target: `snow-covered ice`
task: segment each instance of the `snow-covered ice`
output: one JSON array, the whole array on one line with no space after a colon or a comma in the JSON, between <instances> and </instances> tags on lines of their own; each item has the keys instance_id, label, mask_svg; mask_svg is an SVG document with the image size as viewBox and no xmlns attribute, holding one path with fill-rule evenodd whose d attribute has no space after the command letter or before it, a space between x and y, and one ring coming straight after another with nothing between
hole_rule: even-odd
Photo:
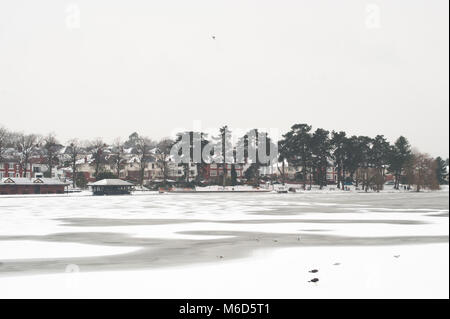
<instances>
[{"instance_id":1,"label":"snow-covered ice","mask_svg":"<svg viewBox=\"0 0 450 319\"><path fill-rule=\"evenodd\" d=\"M409 192L387 193L319 192L292 194L261 193L155 194L131 196L98 197L88 196L0 197L0 297L112 297L163 298L327 298L331 297L378 298L449 298L448 216L448 190L440 192L417 193ZM307 282L314 277L320 278L318 283ZM312 269L319 269L317 274L308 273Z\"/></svg>"}]
</instances>

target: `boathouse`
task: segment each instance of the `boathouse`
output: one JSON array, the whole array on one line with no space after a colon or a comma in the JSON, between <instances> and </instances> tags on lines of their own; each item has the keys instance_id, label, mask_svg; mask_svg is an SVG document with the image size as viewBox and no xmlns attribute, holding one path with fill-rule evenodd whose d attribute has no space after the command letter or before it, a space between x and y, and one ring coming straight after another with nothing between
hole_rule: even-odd
<instances>
[{"instance_id":1,"label":"boathouse","mask_svg":"<svg viewBox=\"0 0 450 319\"><path fill-rule=\"evenodd\" d=\"M93 195L123 195L130 194L134 187L134 184L120 179L104 179L87 185L92 188Z\"/></svg>"},{"instance_id":2,"label":"boathouse","mask_svg":"<svg viewBox=\"0 0 450 319\"><path fill-rule=\"evenodd\" d=\"M12 178L7 177L0 180L0 195L23 194L63 194L68 183L62 182L56 179L46 178Z\"/></svg>"}]
</instances>

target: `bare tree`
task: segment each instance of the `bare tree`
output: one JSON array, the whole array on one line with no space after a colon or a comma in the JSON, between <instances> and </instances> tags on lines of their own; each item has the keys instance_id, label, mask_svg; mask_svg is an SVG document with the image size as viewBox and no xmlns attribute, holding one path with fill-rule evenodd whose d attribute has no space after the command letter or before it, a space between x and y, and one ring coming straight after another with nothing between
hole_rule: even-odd
<instances>
[{"instance_id":1,"label":"bare tree","mask_svg":"<svg viewBox=\"0 0 450 319\"><path fill-rule=\"evenodd\" d=\"M50 133L50 134L43 138L43 145L44 155L46 162L46 164L48 168L49 176L52 177L52 175L53 167L58 164L58 155L57 153L61 146L53 133Z\"/></svg>"},{"instance_id":2,"label":"bare tree","mask_svg":"<svg viewBox=\"0 0 450 319\"><path fill-rule=\"evenodd\" d=\"M436 171L436 164L433 158L427 154L422 153L415 151L413 151L412 157L406 170L407 177L409 184L415 185L417 193L418 191L419 193L422 189L427 188L432 190L436 190L440 188L437 178Z\"/></svg>"},{"instance_id":3,"label":"bare tree","mask_svg":"<svg viewBox=\"0 0 450 319\"><path fill-rule=\"evenodd\" d=\"M223 178L222 183L224 188L227 184L228 170L227 168L228 166L227 160L230 158L230 154L232 156L231 134L231 132L226 124L220 130L221 151L222 159L222 164Z\"/></svg>"},{"instance_id":4,"label":"bare tree","mask_svg":"<svg viewBox=\"0 0 450 319\"><path fill-rule=\"evenodd\" d=\"M67 148L66 152L69 154L70 158L70 162L72 169L72 182L74 189L77 185L76 186L77 172L77 160L80 154L81 154L82 148L81 144L78 139L73 139L69 141L69 145Z\"/></svg>"},{"instance_id":5,"label":"bare tree","mask_svg":"<svg viewBox=\"0 0 450 319\"><path fill-rule=\"evenodd\" d=\"M89 149L92 155L94 161L93 161L92 165L93 165L95 169L94 176L97 178L98 175L101 171L105 163L105 159L104 152L107 146L105 142L104 143L102 139L98 138L97 139L89 143L88 149Z\"/></svg>"},{"instance_id":6,"label":"bare tree","mask_svg":"<svg viewBox=\"0 0 450 319\"><path fill-rule=\"evenodd\" d=\"M0 126L0 161L2 161L7 145L9 141L9 133L6 128Z\"/></svg>"},{"instance_id":7,"label":"bare tree","mask_svg":"<svg viewBox=\"0 0 450 319\"><path fill-rule=\"evenodd\" d=\"M142 187L144 183L144 179L145 169L151 157L150 155L150 151L153 146L154 146L154 142L149 139L150 138L144 137L139 137L136 142L136 152L139 159L140 176L139 181Z\"/></svg>"},{"instance_id":8,"label":"bare tree","mask_svg":"<svg viewBox=\"0 0 450 319\"><path fill-rule=\"evenodd\" d=\"M170 161L170 153L171 149L174 144L173 140L169 138L164 138L157 144L156 151L156 159L158 167L161 169L163 176L163 181L164 185L165 185L167 181L169 168L168 165Z\"/></svg>"},{"instance_id":9,"label":"bare tree","mask_svg":"<svg viewBox=\"0 0 450 319\"><path fill-rule=\"evenodd\" d=\"M39 137L33 133L28 135L20 133L17 138L16 145L17 149L20 154L20 163L22 170L22 177L26 177L27 170L31 157L36 150L39 143Z\"/></svg>"},{"instance_id":10,"label":"bare tree","mask_svg":"<svg viewBox=\"0 0 450 319\"><path fill-rule=\"evenodd\" d=\"M121 140L120 138L116 138L113 143L113 157L112 157L114 165L114 168L116 172L117 178L120 178L120 172L123 166L123 160L125 159L124 152L124 144Z\"/></svg>"}]
</instances>

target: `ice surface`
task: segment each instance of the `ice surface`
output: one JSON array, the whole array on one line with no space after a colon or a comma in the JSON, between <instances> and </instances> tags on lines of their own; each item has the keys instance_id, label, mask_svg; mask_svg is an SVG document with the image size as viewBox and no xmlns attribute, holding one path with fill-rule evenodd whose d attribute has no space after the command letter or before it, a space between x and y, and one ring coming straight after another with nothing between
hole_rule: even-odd
<instances>
[{"instance_id":1,"label":"ice surface","mask_svg":"<svg viewBox=\"0 0 450 319\"><path fill-rule=\"evenodd\" d=\"M152 193L133 196L98 197L82 195L54 196L0 197L0 297L128 297L181 298L243 297L264 298L367 297L384 298L401 297L448 298L448 234L449 230L448 207L448 190L440 192L359 193L331 191L293 194L259 193L160 194ZM319 283L309 283L311 275L308 270L318 268ZM66 271L69 265L75 265L76 273Z\"/></svg>"},{"instance_id":2,"label":"ice surface","mask_svg":"<svg viewBox=\"0 0 450 319\"><path fill-rule=\"evenodd\" d=\"M36 242L38 241L4 241L0 243L1 260L4 261L11 259L55 258L78 257L82 257L108 255L129 253L138 249L134 247L127 248L125 247L116 247L70 243Z\"/></svg>"}]
</instances>

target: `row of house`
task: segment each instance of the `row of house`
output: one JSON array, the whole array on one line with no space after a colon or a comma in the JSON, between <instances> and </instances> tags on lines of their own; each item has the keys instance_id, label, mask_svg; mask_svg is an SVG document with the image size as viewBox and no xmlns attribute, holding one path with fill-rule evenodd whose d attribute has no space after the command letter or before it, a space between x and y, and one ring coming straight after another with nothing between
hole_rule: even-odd
<instances>
[{"instance_id":1,"label":"row of house","mask_svg":"<svg viewBox=\"0 0 450 319\"><path fill-rule=\"evenodd\" d=\"M217 164L208 164L200 173L197 166L195 163L189 163L189 176L191 180L196 179L199 175L203 180L212 181L223 175L223 165ZM119 178L134 181L140 181L141 167L139 159L136 157L131 157L123 161L125 162L121 166ZM162 167L157 163L155 158L152 158L146 161L144 172L144 180L149 181L161 180L164 176ZM77 173L82 173L87 181L91 182L95 180L95 167L92 157L86 156L81 160L77 162ZM177 180L185 177L185 164L177 163L170 161L167 164L167 175L169 179ZM244 175L244 165L236 164L234 166L237 178L242 178ZM105 163L107 164L102 165L102 170L108 172L117 173L116 165ZM72 168L67 168L64 172L64 176L68 178L72 177ZM229 173L231 170L231 164L227 164L227 169Z\"/></svg>"},{"instance_id":2,"label":"row of house","mask_svg":"<svg viewBox=\"0 0 450 319\"><path fill-rule=\"evenodd\" d=\"M61 162L66 164L53 167L51 177L48 166L44 158L39 155L34 156L29 159L26 169L20 163L20 156L11 152L8 156L4 156L0 161L0 180L6 178L52 178L64 181L73 179L72 168L68 163L68 158L64 153L64 149L62 149L60 154ZM213 164L204 165L200 171L195 163L189 163L189 176L191 180L199 178L203 181L208 182L213 182L218 181L223 174L224 165L211 163ZM121 164L119 178L136 182L140 181L141 167L139 157L133 154L130 150L126 150L124 158ZM95 161L91 153L81 154L76 163L77 173L83 175L87 182L95 182ZM157 162L157 156L154 152L146 161L144 172L144 182L158 181L163 179L163 170ZM167 174L168 178L176 181L185 178L185 164L180 164L169 160L167 167ZM280 168L277 165L260 167L260 176L265 177L278 178L282 173ZM111 158L113 153L105 152L102 164L102 171L109 172L116 174L117 170ZM251 164L233 164L237 179L242 179ZM327 182L331 184L337 182L337 173L332 162L326 172ZM284 172L286 179L294 180L301 169L286 165ZM226 164L229 176L232 169L232 164Z\"/></svg>"},{"instance_id":3,"label":"row of house","mask_svg":"<svg viewBox=\"0 0 450 319\"><path fill-rule=\"evenodd\" d=\"M30 158L29 162L26 168L21 164L18 158L10 157L9 158L5 158L0 161L0 179L7 178L19 178L23 177L28 178L42 178L48 170L48 166L45 162L41 157L36 157ZM64 177L64 171L63 167L56 167L52 173L52 176L48 177L60 179Z\"/></svg>"},{"instance_id":4,"label":"row of house","mask_svg":"<svg viewBox=\"0 0 450 319\"><path fill-rule=\"evenodd\" d=\"M55 178L61 180L68 179L72 179L72 168L69 166L58 166L53 168L51 177L47 175L48 170L48 166L42 158L31 158L24 175L24 170L20 164L18 159L8 159L0 162L0 179L5 178L18 178L22 177L31 178L44 178L42 177ZM207 182L212 182L223 175L223 165L219 164L211 164L205 165L203 170L199 172L196 164L190 162L189 169L189 176L192 180L198 177ZM140 164L137 158L131 157L123 164L118 178L133 181L139 181L141 169ZM95 181L95 166L91 157L85 156L77 162L77 173L83 175L87 182L91 182ZM146 163L144 171L144 180L148 182L163 179L163 171L155 160L151 160ZM185 177L185 165L172 162L169 161L167 171L168 178L178 180ZM280 169L275 166L260 167L260 176L265 177L277 178L282 174ZM242 179L250 164L234 164L237 179ZM337 182L337 173L334 167L328 167L326 176L328 184ZM284 174L287 179L295 179L296 175L301 169L286 166ZM101 171L116 173L114 165L108 164L104 164ZM232 168L232 164L227 164L227 169L229 175Z\"/></svg>"}]
</instances>

